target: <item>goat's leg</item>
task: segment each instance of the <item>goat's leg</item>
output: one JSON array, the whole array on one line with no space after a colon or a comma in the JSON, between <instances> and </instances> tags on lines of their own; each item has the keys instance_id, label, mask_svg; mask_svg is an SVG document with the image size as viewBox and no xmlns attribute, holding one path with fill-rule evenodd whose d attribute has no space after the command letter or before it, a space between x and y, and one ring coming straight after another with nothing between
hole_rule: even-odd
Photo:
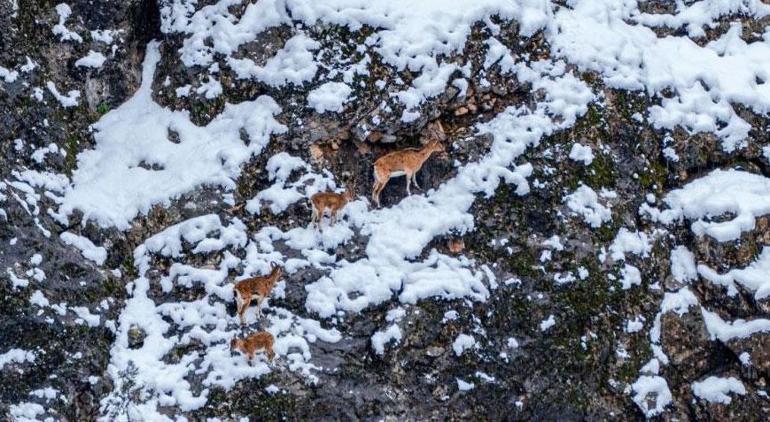
<instances>
[{"instance_id":1,"label":"goat's leg","mask_svg":"<svg viewBox=\"0 0 770 422\"><path fill-rule=\"evenodd\" d=\"M412 174L412 181L417 188L417 189L422 190L422 189L419 185L417 181L417 176L416 178L417 172L416 172Z\"/></svg>"},{"instance_id":2,"label":"goat's leg","mask_svg":"<svg viewBox=\"0 0 770 422\"><path fill-rule=\"evenodd\" d=\"M260 319L261 318L263 317L262 304L265 298L265 296L260 296L257 300L257 308L259 315Z\"/></svg>"},{"instance_id":3,"label":"goat's leg","mask_svg":"<svg viewBox=\"0 0 770 422\"><path fill-rule=\"evenodd\" d=\"M410 185L411 185L411 181L413 174L409 173L407 173L405 174L406 178L406 190L408 195L411 196Z\"/></svg>"},{"instance_id":4,"label":"goat's leg","mask_svg":"<svg viewBox=\"0 0 770 422\"><path fill-rule=\"evenodd\" d=\"M312 207L311 221L311 225L315 224L317 219L318 214L317 210L315 206Z\"/></svg>"},{"instance_id":5,"label":"goat's leg","mask_svg":"<svg viewBox=\"0 0 770 422\"><path fill-rule=\"evenodd\" d=\"M235 297L236 305L237 309L236 313L240 316L242 309L243 305L243 301L239 293L236 290Z\"/></svg>"},{"instance_id":6,"label":"goat's leg","mask_svg":"<svg viewBox=\"0 0 770 422\"><path fill-rule=\"evenodd\" d=\"M375 184L374 182L372 197L375 203L378 208L380 207L380 193L382 190L384 186L384 184L378 180L375 180Z\"/></svg>"},{"instance_id":7,"label":"goat's leg","mask_svg":"<svg viewBox=\"0 0 770 422\"><path fill-rule=\"evenodd\" d=\"M250 304L252 299L250 297L248 298L243 299L243 304L240 311L241 324L246 326L245 314Z\"/></svg>"}]
</instances>

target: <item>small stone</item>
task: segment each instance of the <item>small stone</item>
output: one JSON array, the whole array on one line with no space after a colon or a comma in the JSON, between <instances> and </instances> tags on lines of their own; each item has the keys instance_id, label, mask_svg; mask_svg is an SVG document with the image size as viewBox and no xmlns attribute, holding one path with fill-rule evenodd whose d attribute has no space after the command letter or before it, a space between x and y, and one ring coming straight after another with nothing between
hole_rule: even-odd
<instances>
[{"instance_id":1,"label":"small stone","mask_svg":"<svg viewBox=\"0 0 770 422\"><path fill-rule=\"evenodd\" d=\"M464 241L461 239L451 239L447 241L447 246L450 252L454 254L458 254L462 252L464 250L465 244L464 246Z\"/></svg>"},{"instance_id":2,"label":"small stone","mask_svg":"<svg viewBox=\"0 0 770 422\"><path fill-rule=\"evenodd\" d=\"M178 132L169 128L167 130L167 139L171 142L175 144L179 144L181 142L180 137Z\"/></svg>"},{"instance_id":3,"label":"small stone","mask_svg":"<svg viewBox=\"0 0 770 422\"><path fill-rule=\"evenodd\" d=\"M369 142L375 143L380 141L383 137L384 136L382 132L378 131L371 131L365 139Z\"/></svg>"},{"instance_id":4,"label":"small stone","mask_svg":"<svg viewBox=\"0 0 770 422\"><path fill-rule=\"evenodd\" d=\"M128 344L129 348L133 349L137 349L143 346L146 335L143 329L142 329L136 325L131 325L128 331Z\"/></svg>"},{"instance_id":5,"label":"small stone","mask_svg":"<svg viewBox=\"0 0 770 422\"><path fill-rule=\"evenodd\" d=\"M323 159L323 152L321 148L316 144L312 144L309 149L312 161L319 162Z\"/></svg>"},{"instance_id":6,"label":"small stone","mask_svg":"<svg viewBox=\"0 0 770 422\"><path fill-rule=\"evenodd\" d=\"M461 116L467 114L469 110L468 109L468 108L464 106L458 107L460 108L455 109L454 114L456 116Z\"/></svg>"},{"instance_id":7,"label":"small stone","mask_svg":"<svg viewBox=\"0 0 770 422\"><path fill-rule=\"evenodd\" d=\"M444 354L445 352L445 348L438 346L430 346L426 351L426 355L430 356L431 357L437 357Z\"/></svg>"}]
</instances>

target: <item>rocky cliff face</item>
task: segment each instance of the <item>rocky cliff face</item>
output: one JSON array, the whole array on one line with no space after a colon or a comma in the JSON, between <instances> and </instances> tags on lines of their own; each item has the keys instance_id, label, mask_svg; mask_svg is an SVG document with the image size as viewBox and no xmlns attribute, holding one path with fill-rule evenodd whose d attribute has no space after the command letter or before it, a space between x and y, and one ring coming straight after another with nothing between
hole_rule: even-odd
<instances>
[{"instance_id":1,"label":"rocky cliff face","mask_svg":"<svg viewBox=\"0 0 770 422\"><path fill-rule=\"evenodd\" d=\"M0 1L0 322L0 414L13 420L275 419L643 419L768 419L770 251L770 148L765 81L770 73L766 4L744 1L719 8L704 0L673 6L661 3L460 1L452 8L437 2L362 2L118 1L54 3ZM373 161L387 152L420 145L439 139L446 151L432 156L416 176L421 189L408 196L402 178L391 179L378 210L370 200ZM252 308L243 327L235 314L232 286L237 279L267 273L270 262L280 262L286 271L260 315ZM338 225L310 226L309 195L347 186L357 193ZM249 362L229 349L230 340L262 329L275 335L278 360Z\"/></svg>"}]
</instances>

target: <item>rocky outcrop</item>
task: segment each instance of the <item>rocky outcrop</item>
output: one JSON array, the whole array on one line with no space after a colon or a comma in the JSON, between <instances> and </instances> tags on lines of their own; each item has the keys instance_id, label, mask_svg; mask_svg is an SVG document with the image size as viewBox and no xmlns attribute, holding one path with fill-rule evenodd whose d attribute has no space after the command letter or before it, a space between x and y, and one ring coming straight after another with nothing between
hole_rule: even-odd
<instances>
[{"instance_id":1,"label":"rocky outcrop","mask_svg":"<svg viewBox=\"0 0 770 422\"><path fill-rule=\"evenodd\" d=\"M751 127L746 147L726 153L718 136L659 127L648 118L649 110L673 95L618 89L597 72L570 63L553 52L545 29L528 34L515 19L494 18L472 25L462 51L441 55L441 64L456 64L440 93L424 95L413 109L399 100L424 70L387 64L365 44L379 28L356 28L325 22L307 25L299 14L239 45L231 57L211 51L211 64L190 65L180 50L194 44L188 31L176 30L165 8L183 3L145 0L88 2L77 0L63 6L41 2L0 2L0 67L16 73L0 81L0 356L18 350L0 362L0 415L78 420L140 418L148 408L166 416L271 419L483 419L584 420L638 419L663 414L663 419L766 420L769 337L766 328L728 336L715 332L712 313L732 325L769 318L767 300L740 282L717 282L701 266L720 274L751 266L770 243L769 217L761 215L735 239L726 241L695 232L691 223L729 221L733 214L657 219L654 210L674 209L666 195L721 168L769 177L767 118L743 106L735 110ZM274 202L253 200L276 184L304 198L314 186L350 186L363 198L371 192L371 162L388 151L421 145L423 139L442 139L449 150L428 160L416 178L426 196L501 145L484 126L513 108L532 111L548 103L552 108L540 115L555 127L524 146L513 162L502 165L508 178L489 192L477 191L463 229L450 227L403 259L411 270L359 312L334 307L324 316L309 304L312 286L346 265L373 258L370 241L379 234L350 215L345 232L317 241L287 234L310 223L310 208L299 198L273 210ZM57 212L79 166L78 155L95 147L96 123L139 90L149 41L159 39L158 62L149 85L153 102L180 113L198 128L211 124L237 105L269 95L279 106L274 118L286 130L267 133L264 147L227 172L226 182L206 184L138 211L129 228L104 227L80 209L65 216ZM242 329L233 318L235 308L225 286L247 273L259 273L258 260L279 258L289 269L263 318ZM316 42L310 55L319 69L305 81L274 83L267 78L242 78L232 60L248 59L263 68L300 34ZM223 333L270 328L287 337L276 364L242 378L227 372L244 369L225 349ZM449 291L413 298L405 294L409 276L454 258L461 264L426 279L450 278L464 270L477 282L468 294ZM529 71L549 81L574 76L575 97L589 96L585 110L559 114L549 87L529 74L504 69L508 59L529 65L541 60L554 68ZM309 106L310 91L346 72L352 74L350 107L327 113ZM156 361L136 362L124 357L166 340L173 344L156 360L185 374L180 391L151 376ZM745 390L712 401L692 387L712 377L737 379ZM392 208L407 195L401 179L391 181L383 193L383 206ZM269 161L283 152L302 162L282 174ZM167 233L199 217L209 218L193 236ZM355 286L334 299L356 305L368 286ZM509 55L487 64L491 39L499 40ZM166 141L177 146L193 129L171 126ZM146 306L150 328L124 311L131 306ZM641 377L664 379L665 390L643 391ZM216 12L241 20L249 1ZM673 13L668 5L642 1L644 13ZM511 169L530 165L526 193ZM148 159L136 164L149 172L163 169L164 163ZM219 353L233 365L222 370L206 357ZM680 246L692 255L692 268L673 256ZM245 127L239 130L244 146L260 142ZM591 159L572 153L575 143L591 151ZM205 37L198 47L205 51L214 41ZM184 4L195 10L218 3ZM382 266L369 277L388 277Z\"/></svg>"}]
</instances>

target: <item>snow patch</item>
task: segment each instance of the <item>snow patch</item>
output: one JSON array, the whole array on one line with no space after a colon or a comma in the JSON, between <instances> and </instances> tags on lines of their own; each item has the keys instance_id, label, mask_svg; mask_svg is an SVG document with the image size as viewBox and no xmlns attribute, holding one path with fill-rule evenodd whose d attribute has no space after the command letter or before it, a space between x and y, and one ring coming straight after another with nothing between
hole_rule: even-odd
<instances>
[{"instance_id":1,"label":"snow patch","mask_svg":"<svg viewBox=\"0 0 770 422\"><path fill-rule=\"evenodd\" d=\"M731 393L741 395L746 395L746 390L742 382L733 377L722 378L711 376L702 381L692 383L692 391L695 396L712 403L719 403L727 405L731 403L732 399L729 395Z\"/></svg>"},{"instance_id":2,"label":"snow patch","mask_svg":"<svg viewBox=\"0 0 770 422\"><path fill-rule=\"evenodd\" d=\"M75 62L75 66L92 68L96 69L101 68L105 61L106 61L106 57L101 53L90 50L88 54Z\"/></svg>"},{"instance_id":3,"label":"snow patch","mask_svg":"<svg viewBox=\"0 0 770 422\"><path fill-rule=\"evenodd\" d=\"M98 265L103 265L107 257L107 252L105 248L96 246L91 240L83 236L80 236L70 232L64 232L59 235L61 239L65 244L73 246L81 251L82 255L86 258L94 262Z\"/></svg>"},{"instance_id":4,"label":"snow patch","mask_svg":"<svg viewBox=\"0 0 770 422\"><path fill-rule=\"evenodd\" d=\"M339 113L343 111L344 107L348 100L352 91L347 84L339 82L328 82L309 92L307 101L309 107L314 109L319 114L330 111Z\"/></svg>"}]
</instances>

